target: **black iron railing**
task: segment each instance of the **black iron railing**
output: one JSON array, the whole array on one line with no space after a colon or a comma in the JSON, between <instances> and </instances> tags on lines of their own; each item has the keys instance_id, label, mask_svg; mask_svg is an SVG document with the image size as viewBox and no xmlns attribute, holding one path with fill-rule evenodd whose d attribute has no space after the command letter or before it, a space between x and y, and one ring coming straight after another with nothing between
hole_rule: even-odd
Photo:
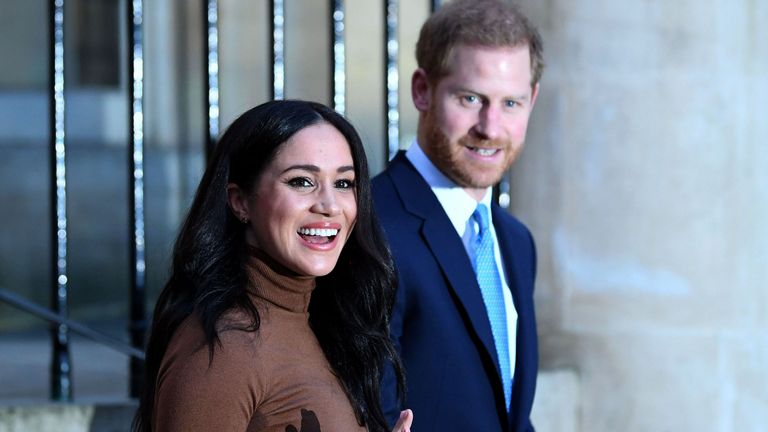
<instances>
[{"instance_id":1,"label":"black iron railing","mask_svg":"<svg viewBox=\"0 0 768 432\"><path fill-rule=\"evenodd\" d=\"M127 39L129 56L128 67L129 86L128 97L129 128L128 137L130 153L128 159L130 192L129 197L129 205L130 291L129 295L130 305L130 314L129 331L132 345L137 348L144 348L147 329L146 298L146 262L144 200L144 67L143 0L126 0L127 5L128 35ZM131 397L138 397L141 393L143 381L144 361L133 356L130 361L129 390Z\"/></svg>"},{"instance_id":2,"label":"black iron railing","mask_svg":"<svg viewBox=\"0 0 768 432\"><path fill-rule=\"evenodd\" d=\"M49 96L50 106L51 236L52 240L51 261L53 278L50 290L50 308L45 308L0 288L0 300L50 322L52 340L51 399L67 401L72 399L71 360L69 350L69 332L73 331L130 356L130 395L136 397L141 391L145 340L148 324L146 309L146 268L144 194L144 35L143 0L125 0L124 18L126 23L127 58L128 149L130 246L130 318L129 327L130 345L68 319L68 281L67 266L68 240L66 156L67 152L64 48L66 0L49 0L50 46ZM384 13L384 71L384 137L386 161L398 151L400 138L398 42L400 0L381 0ZM202 15L201 32L204 42L204 107L206 131L206 155L214 148L219 132L219 0L201 0ZM346 71L345 0L331 0L328 12L331 32L330 86L332 107L343 114L346 110ZM270 16L271 96L275 99L284 98L286 82L285 41L286 21L284 0L271 0L269 6ZM510 187L506 176L495 194L503 203ZM440 0L430 0L432 12L440 6Z\"/></svg>"},{"instance_id":3,"label":"black iron railing","mask_svg":"<svg viewBox=\"0 0 768 432\"><path fill-rule=\"evenodd\" d=\"M67 318L51 310L41 306L6 289L0 288L0 301L22 310L58 326L66 327L68 331L76 333L100 344L111 348L121 353L129 356L143 362L146 356L143 351L134 347L123 341L95 330L87 326Z\"/></svg>"},{"instance_id":4,"label":"black iron railing","mask_svg":"<svg viewBox=\"0 0 768 432\"><path fill-rule=\"evenodd\" d=\"M50 143L51 189L52 213L51 217L52 253L53 279L50 294L51 310L56 314L66 319L68 310L67 242L68 238L67 201L65 119L65 107L64 90L65 86L64 61L64 0L52 0L50 4L50 62L49 85L51 110L50 121ZM55 322L51 326L52 344L51 381L51 397L55 400L68 400L72 399L71 374L71 365L68 326Z\"/></svg>"}]
</instances>

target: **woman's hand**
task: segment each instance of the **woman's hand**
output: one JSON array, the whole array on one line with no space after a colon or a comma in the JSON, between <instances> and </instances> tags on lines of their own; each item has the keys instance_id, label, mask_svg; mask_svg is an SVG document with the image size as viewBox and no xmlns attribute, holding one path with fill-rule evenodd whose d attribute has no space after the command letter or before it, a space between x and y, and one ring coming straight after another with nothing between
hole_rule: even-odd
<instances>
[{"instance_id":1,"label":"woman's hand","mask_svg":"<svg viewBox=\"0 0 768 432\"><path fill-rule=\"evenodd\" d=\"M398 420L396 424L393 429L393 432L410 432L410 428L413 420L413 413L411 409L407 409L402 411Z\"/></svg>"}]
</instances>

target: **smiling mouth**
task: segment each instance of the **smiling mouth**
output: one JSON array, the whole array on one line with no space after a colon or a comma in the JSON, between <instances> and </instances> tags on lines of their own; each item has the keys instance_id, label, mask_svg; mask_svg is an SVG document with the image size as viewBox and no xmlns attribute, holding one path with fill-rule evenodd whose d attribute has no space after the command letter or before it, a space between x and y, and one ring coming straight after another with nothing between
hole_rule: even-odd
<instances>
[{"instance_id":1,"label":"smiling mouth","mask_svg":"<svg viewBox=\"0 0 768 432\"><path fill-rule=\"evenodd\" d=\"M316 244L322 244L331 243L339 233L339 229L328 229L306 228L300 228L297 232L303 239L309 243Z\"/></svg>"},{"instance_id":2,"label":"smiling mouth","mask_svg":"<svg viewBox=\"0 0 768 432\"><path fill-rule=\"evenodd\" d=\"M496 153L500 151L500 149L479 148L477 147L467 147L469 150L481 156L487 157L495 155Z\"/></svg>"}]
</instances>

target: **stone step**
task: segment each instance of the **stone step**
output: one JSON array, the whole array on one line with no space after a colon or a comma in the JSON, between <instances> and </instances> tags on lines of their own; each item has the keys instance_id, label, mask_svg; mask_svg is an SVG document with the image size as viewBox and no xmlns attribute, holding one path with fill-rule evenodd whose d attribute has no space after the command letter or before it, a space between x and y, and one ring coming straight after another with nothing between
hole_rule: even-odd
<instances>
[{"instance_id":1,"label":"stone step","mask_svg":"<svg viewBox=\"0 0 768 432\"><path fill-rule=\"evenodd\" d=\"M98 403L23 403L16 405L0 406L0 432L128 432L136 407L136 402L129 400L124 402ZM532 420L538 432L578 432L578 380L575 372L564 370L544 371L539 375L537 393L532 414Z\"/></svg>"},{"instance_id":2,"label":"stone step","mask_svg":"<svg viewBox=\"0 0 768 432\"><path fill-rule=\"evenodd\" d=\"M137 405L135 401L128 400L121 403L117 402L105 403L57 403L45 402L35 403L31 401L12 405L0 405L0 432L129 432L131 423Z\"/></svg>"},{"instance_id":3,"label":"stone step","mask_svg":"<svg viewBox=\"0 0 768 432\"><path fill-rule=\"evenodd\" d=\"M0 333L0 405L6 401L42 401L50 399L51 351L50 335L46 329L38 327L32 330ZM129 357L111 348L72 333L70 341L70 353L72 373L72 391L75 402L86 401L109 401L129 399L128 386ZM120 328L116 325L105 325L96 329L108 334L119 334Z\"/></svg>"},{"instance_id":4,"label":"stone step","mask_svg":"<svg viewBox=\"0 0 768 432\"><path fill-rule=\"evenodd\" d=\"M128 358L123 354L75 335L72 339L71 349L72 357L74 403L54 403L46 400L49 396L50 358L50 343L47 331L37 331L0 334L0 432L71 432L106 432L129 431L131 422L137 403L128 398ZM579 398L579 382L577 373L570 369L540 370L532 417L537 432L578 432ZM112 326L112 332L116 335L121 327Z\"/></svg>"}]
</instances>

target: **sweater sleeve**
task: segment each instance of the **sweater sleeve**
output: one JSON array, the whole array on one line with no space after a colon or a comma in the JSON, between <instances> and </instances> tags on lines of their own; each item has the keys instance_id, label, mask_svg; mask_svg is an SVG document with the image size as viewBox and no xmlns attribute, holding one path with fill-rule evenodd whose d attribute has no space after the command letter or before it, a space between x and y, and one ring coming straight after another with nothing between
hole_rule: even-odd
<instances>
[{"instance_id":1,"label":"sweater sleeve","mask_svg":"<svg viewBox=\"0 0 768 432\"><path fill-rule=\"evenodd\" d=\"M216 343L212 359L198 321L191 317L181 325L174 336L163 359L158 376L154 408L153 429L158 432L192 431L245 431L263 397L263 386L254 366L254 333L237 330L228 330L219 333L220 343Z\"/></svg>"}]
</instances>

